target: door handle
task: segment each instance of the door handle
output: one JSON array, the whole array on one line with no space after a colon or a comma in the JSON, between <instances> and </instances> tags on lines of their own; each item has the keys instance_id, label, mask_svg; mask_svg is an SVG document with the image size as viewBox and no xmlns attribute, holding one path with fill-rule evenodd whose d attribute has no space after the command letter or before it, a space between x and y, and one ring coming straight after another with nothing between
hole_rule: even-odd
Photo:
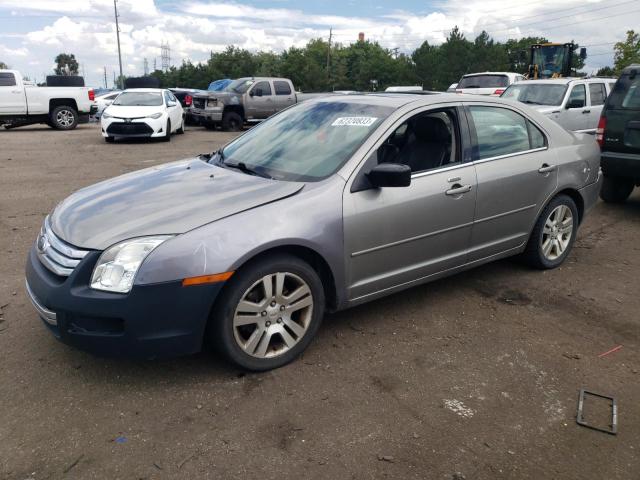
<instances>
[{"instance_id":1,"label":"door handle","mask_svg":"<svg viewBox=\"0 0 640 480\"><path fill-rule=\"evenodd\" d=\"M590 109L586 109L582 111L583 114L590 113Z\"/></svg>"},{"instance_id":2,"label":"door handle","mask_svg":"<svg viewBox=\"0 0 640 480\"><path fill-rule=\"evenodd\" d=\"M552 172L556 170L558 166L554 165L543 164L538 170L539 173L544 174Z\"/></svg>"},{"instance_id":3,"label":"door handle","mask_svg":"<svg viewBox=\"0 0 640 480\"><path fill-rule=\"evenodd\" d=\"M21 93L21 90L15 90L11 91L11 93L17 94Z\"/></svg>"},{"instance_id":4,"label":"door handle","mask_svg":"<svg viewBox=\"0 0 640 480\"><path fill-rule=\"evenodd\" d=\"M456 184L450 189L445 191L445 194L449 196L454 196L459 195L470 192L473 186L469 185L462 185Z\"/></svg>"}]
</instances>

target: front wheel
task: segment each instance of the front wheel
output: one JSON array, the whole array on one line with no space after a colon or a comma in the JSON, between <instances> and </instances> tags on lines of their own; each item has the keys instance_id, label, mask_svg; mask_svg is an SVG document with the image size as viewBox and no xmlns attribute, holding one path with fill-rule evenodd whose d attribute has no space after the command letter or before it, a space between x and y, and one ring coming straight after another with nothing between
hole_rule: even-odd
<instances>
[{"instance_id":1,"label":"front wheel","mask_svg":"<svg viewBox=\"0 0 640 480\"><path fill-rule=\"evenodd\" d=\"M634 181L623 177L613 177L604 175L600 196L606 203L624 203L630 195L634 188Z\"/></svg>"},{"instance_id":2,"label":"front wheel","mask_svg":"<svg viewBox=\"0 0 640 480\"><path fill-rule=\"evenodd\" d=\"M185 118L183 115L181 124L180 126L176 131L177 134L184 134L185 132Z\"/></svg>"},{"instance_id":3,"label":"front wheel","mask_svg":"<svg viewBox=\"0 0 640 480\"><path fill-rule=\"evenodd\" d=\"M223 114L222 123L222 129L225 131L229 131L236 132L241 130L243 123L242 117L238 113L234 112L227 112Z\"/></svg>"},{"instance_id":4,"label":"front wheel","mask_svg":"<svg viewBox=\"0 0 640 480\"><path fill-rule=\"evenodd\" d=\"M115 139L115 138L111 136L106 136L108 137L104 137L106 143L114 143Z\"/></svg>"},{"instance_id":5,"label":"front wheel","mask_svg":"<svg viewBox=\"0 0 640 480\"><path fill-rule=\"evenodd\" d=\"M574 201L568 195L558 195L545 208L538 219L531 235L523 256L524 260L532 266L541 269L551 269L561 265L568 255L574 243L578 226L578 212Z\"/></svg>"},{"instance_id":6,"label":"front wheel","mask_svg":"<svg viewBox=\"0 0 640 480\"><path fill-rule=\"evenodd\" d=\"M165 135L166 136L162 137L162 141L166 142L170 142L171 138L171 123L169 119L167 122Z\"/></svg>"},{"instance_id":7,"label":"front wheel","mask_svg":"<svg viewBox=\"0 0 640 480\"><path fill-rule=\"evenodd\" d=\"M234 363L247 370L262 371L278 368L290 362L306 349L319 328L324 312L325 297L321 280L313 268L298 258L286 255L275 255L244 267L234 274L213 309L209 327L209 338L219 351Z\"/></svg>"},{"instance_id":8,"label":"front wheel","mask_svg":"<svg viewBox=\"0 0 640 480\"><path fill-rule=\"evenodd\" d=\"M78 121L78 114L74 108L67 106L57 106L50 114L48 123L56 129L63 130L70 130L76 128Z\"/></svg>"}]
</instances>

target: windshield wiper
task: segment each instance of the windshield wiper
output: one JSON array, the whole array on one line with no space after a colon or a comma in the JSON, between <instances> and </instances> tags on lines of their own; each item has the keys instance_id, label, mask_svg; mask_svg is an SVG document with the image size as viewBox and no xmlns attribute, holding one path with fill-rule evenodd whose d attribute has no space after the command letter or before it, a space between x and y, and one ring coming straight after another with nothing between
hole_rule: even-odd
<instances>
[{"instance_id":1,"label":"windshield wiper","mask_svg":"<svg viewBox=\"0 0 640 480\"><path fill-rule=\"evenodd\" d=\"M544 104L537 102L529 100L525 100L521 103L529 104L542 105Z\"/></svg>"},{"instance_id":2,"label":"windshield wiper","mask_svg":"<svg viewBox=\"0 0 640 480\"><path fill-rule=\"evenodd\" d=\"M222 163L228 167L235 168L247 174L272 179L270 176L260 172L252 168L247 166L245 162L230 163L222 161Z\"/></svg>"}]
</instances>

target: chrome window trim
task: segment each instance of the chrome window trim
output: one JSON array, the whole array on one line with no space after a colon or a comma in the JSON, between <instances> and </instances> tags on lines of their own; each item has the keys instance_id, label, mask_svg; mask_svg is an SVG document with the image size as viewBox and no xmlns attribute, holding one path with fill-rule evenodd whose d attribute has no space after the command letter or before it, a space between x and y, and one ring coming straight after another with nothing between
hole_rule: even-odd
<instances>
[{"instance_id":1,"label":"chrome window trim","mask_svg":"<svg viewBox=\"0 0 640 480\"><path fill-rule=\"evenodd\" d=\"M550 148L546 145L545 147L541 147L533 149L501 155L472 161L471 163L475 165L476 164L484 163L490 161L502 159L536 152L547 150Z\"/></svg>"},{"instance_id":2,"label":"chrome window trim","mask_svg":"<svg viewBox=\"0 0 640 480\"><path fill-rule=\"evenodd\" d=\"M25 284L27 295L32 304L41 318L49 324L53 326L57 326L57 314L43 306L38 300L31 289L27 281L25 281Z\"/></svg>"},{"instance_id":3,"label":"chrome window trim","mask_svg":"<svg viewBox=\"0 0 640 480\"><path fill-rule=\"evenodd\" d=\"M446 167L440 167L425 171L421 171L411 175L411 179L419 178L430 175L448 171L455 170L459 168L471 166L473 162L459 162L453 165Z\"/></svg>"}]
</instances>

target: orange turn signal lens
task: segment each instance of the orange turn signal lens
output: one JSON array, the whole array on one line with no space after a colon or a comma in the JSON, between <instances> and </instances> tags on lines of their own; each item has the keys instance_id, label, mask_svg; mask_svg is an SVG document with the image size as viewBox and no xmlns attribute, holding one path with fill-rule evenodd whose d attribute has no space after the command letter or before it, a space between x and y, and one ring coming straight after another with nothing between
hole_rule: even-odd
<instances>
[{"instance_id":1,"label":"orange turn signal lens","mask_svg":"<svg viewBox=\"0 0 640 480\"><path fill-rule=\"evenodd\" d=\"M182 287L197 285L205 284L216 283L222 282L227 280L233 275L234 271L222 273L186 278L182 281Z\"/></svg>"}]
</instances>

